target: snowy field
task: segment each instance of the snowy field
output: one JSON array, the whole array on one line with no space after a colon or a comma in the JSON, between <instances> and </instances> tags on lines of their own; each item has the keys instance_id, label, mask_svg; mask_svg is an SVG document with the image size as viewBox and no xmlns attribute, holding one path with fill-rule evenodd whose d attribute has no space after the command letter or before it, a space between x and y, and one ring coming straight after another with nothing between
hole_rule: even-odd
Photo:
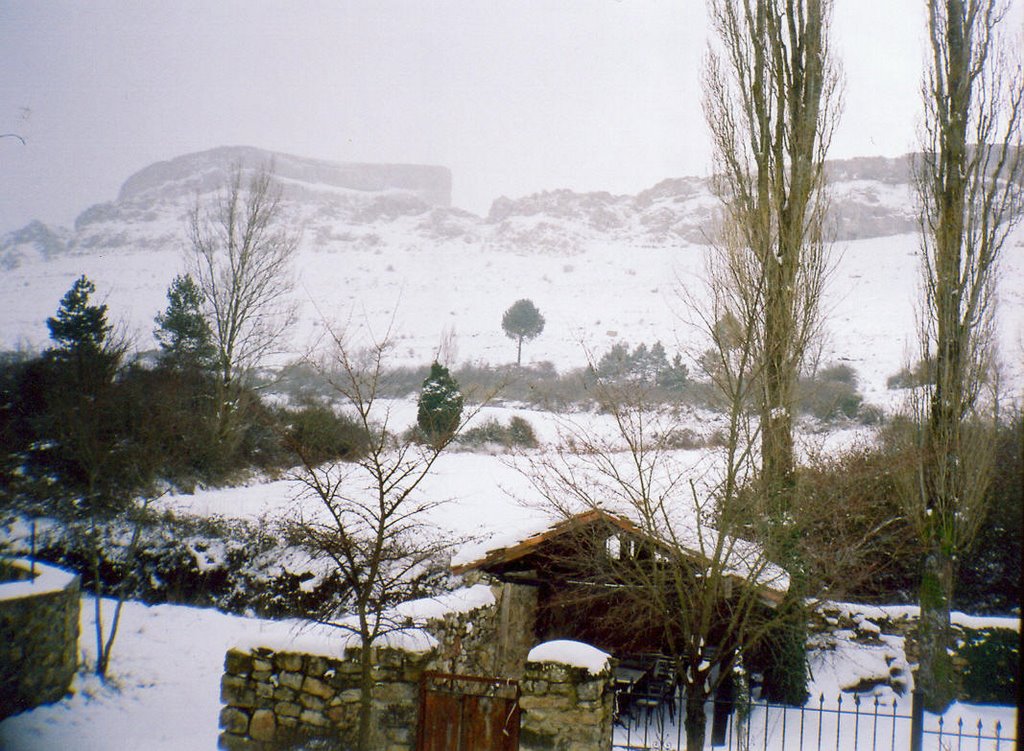
<instances>
[{"instance_id":1,"label":"snowy field","mask_svg":"<svg viewBox=\"0 0 1024 751\"><path fill-rule=\"evenodd\" d=\"M86 671L77 676L71 697L0 722L0 749L7 751L155 749L215 749L218 730L219 686L225 650L240 645L316 644L333 655L341 652L337 637L329 639L299 621L271 621L225 615L214 610L165 605L149 607L129 601L112 657L112 683L104 685ZM508 456L457 452L443 456L422 491L428 496L447 500L433 512L431 522L467 539L467 556L492 546L496 540L542 522L546 518L527 475ZM817 707L817 696L824 695L829 707L841 691L869 678L888 675L894 666L910 671L902 638L886 635L872 646L854 641L853 634L840 633L811 653L813 675L811 708ZM182 514L275 520L309 507L290 480L277 480L236 488L165 497L160 503ZM952 726L962 716L970 728L981 718L989 731L998 719L1005 735L1013 732L1015 717L1013 709L954 705L945 716ZM788 742L782 746L782 716L756 708L750 719L752 736L757 738L767 722L772 739L768 747L785 751L792 739L795 716L787 721ZM878 608L846 606L844 614L865 623L914 615L915 607ZM86 667L95 661L92 600L83 598L80 646ZM557 442L563 418L544 413L527 413L544 444ZM709 471L709 458L701 452L680 452L673 458L698 476ZM828 718L821 729L830 749L854 751L854 730L844 726L840 746L833 746L835 727ZM899 700L901 715L909 712L909 695L897 696L886 685L865 696L868 707L876 695L883 704ZM1019 620L958 617L965 626L1019 628ZM578 415L574 418L595 434L610 433L612 427L602 415ZM397 425L414 419L414 405L402 402L391 405ZM507 419L508 409L491 408L487 415ZM897 739L906 737L906 722L897 725ZM675 727L668 727L665 737L675 740ZM882 737L889 738L891 725L883 726ZM847 693L845 707L851 707L852 697Z\"/></svg>"},{"instance_id":2,"label":"snowy field","mask_svg":"<svg viewBox=\"0 0 1024 751\"><path fill-rule=\"evenodd\" d=\"M542 335L524 346L524 360L551 362L561 371L584 364L588 351L598 356L619 340L633 345L661 340L670 353L696 354L701 345L680 290L700 290L705 250L699 246L642 248L592 241L584 252L569 254L521 254L452 241L424 247L400 236L382 238L381 246L333 252L303 249L297 265L300 323L281 362L298 356L314 345L326 319L360 329L370 322L377 337L394 321L395 364L428 364L446 331L454 333L458 348L455 362L505 363L515 359L515 345L500 332L501 313L518 298L532 298L548 322ZM45 751L52 749L212 749L216 746L220 675L225 651L236 644L301 637L301 624L248 619L195 608L128 603L113 655L111 684L103 685L87 673L79 674L70 698L0 722L0 750ZM891 408L901 395L885 388L886 379L915 357L914 340L919 258L917 236L905 235L846 243L830 285L823 362L842 361L856 369L865 402ZM95 283L113 318L134 334L140 350L152 347L153 316L166 305L165 293L172 276L182 270L180 250L139 253L120 251L69 255L0 272L0 347L47 347L45 321L75 278L85 272ZM453 452L443 457L421 489L428 497L448 501L431 512L431 523L484 548L493 535L508 535L546 518L521 464L497 454ZM184 514L273 521L309 508L293 482L281 479L230 489L164 497L159 504ZM1008 367L1004 382L1019 400L1024 376L1024 229L1018 229L1007 245L1000 278L999 344ZM834 698L842 687L892 660L906 660L901 643L886 644L886 656L850 642L815 654L813 694ZM569 418L595 434L611 435L613 427L606 417L590 414L563 416L508 407L490 407L476 418L525 416L546 448L555 445ZM714 472L714 461L704 452L673 452L678 468L699 483ZM805 448L838 448L865 437L861 427L803 436ZM947 717L983 715L987 727L998 718L1006 729L1014 726L1013 710L953 706ZM91 602L83 601L81 646L86 664L94 660ZM415 405L408 401L393 404L396 426L414 422ZM684 423L711 431L716 417L695 411L684 416ZM838 751L854 750L852 733ZM766 721L755 712L751 723Z\"/></svg>"},{"instance_id":3,"label":"snowy field","mask_svg":"<svg viewBox=\"0 0 1024 751\"><path fill-rule=\"evenodd\" d=\"M705 248L697 245L640 247L593 240L579 253L519 253L456 241L418 244L399 232L373 249L315 250L306 245L298 257L296 299L300 306L299 323L280 362L298 357L319 342L325 320L355 330L368 327L380 338L392 321L395 363L428 364L446 331L454 334L457 346L455 362L506 363L515 359L515 346L500 330L501 315L517 298L531 298L547 320L543 334L523 346L526 361L551 361L561 372L586 363L587 353L598 356L619 340L635 344L662 341L671 355L676 350L688 358L703 349L702 336L681 296L684 290L701 295ZM899 235L840 244L836 249L838 261L829 287L823 362L842 361L856 369L866 402L887 406L899 395L886 389L885 379L915 357L915 310L919 277L918 236ZM85 272L97 285L97 296L109 305L111 321L120 321L142 350L153 347L153 317L166 306L165 292L172 277L184 269L181 249L140 252L92 250L0 271L0 347L38 349L48 345L45 321L76 277ZM1024 363L1024 228L1019 228L1006 244L1000 275L999 346L1008 367L1006 385L1019 391Z\"/></svg>"}]
</instances>

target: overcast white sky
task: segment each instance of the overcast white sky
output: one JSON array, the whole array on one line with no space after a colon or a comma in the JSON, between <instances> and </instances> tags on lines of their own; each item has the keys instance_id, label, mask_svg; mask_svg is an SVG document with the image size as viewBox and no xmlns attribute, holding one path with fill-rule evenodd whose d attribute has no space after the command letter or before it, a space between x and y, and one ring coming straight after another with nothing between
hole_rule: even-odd
<instances>
[{"instance_id":1,"label":"overcast white sky","mask_svg":"<svg viewBox=\"0 0 1024 751\"><path fill-rule=\"evenodd\" d=\"M635 192L667 177L707 173L707 141L699 101L700 62L706 45L702 0L333 0L319 2L88 0L0 0L0 132L16 132L28 139L25 146L10 138L0 140L0 231L16 228L33 218L68 224L86 206L114 198L122 181L151 162L221 145L246 145L337 161L441 164L452 168L454 204L484 214L495 197L558 188ZM831 154L837 157L904 153L914 147L923 36L923 0L836 0L835 41L847 78L844 117Z\"/></svg>"}]
</instances>

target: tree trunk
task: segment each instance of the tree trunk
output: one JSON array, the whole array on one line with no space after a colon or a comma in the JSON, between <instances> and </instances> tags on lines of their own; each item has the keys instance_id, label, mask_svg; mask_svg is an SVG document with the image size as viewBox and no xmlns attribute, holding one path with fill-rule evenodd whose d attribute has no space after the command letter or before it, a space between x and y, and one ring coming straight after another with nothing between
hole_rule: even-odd
<instances>
[{"instance_id":1,"label":"tree trunk","mask_svg":"<svg viewBox=\"0 0 1024 751\"><path fill-rule=\"evenodd\" d=\"M919 667L917 683L925 692L925 707L929 712L942 713L954 699L954 679L952 659L946 648L951 643L950 606L953 589L954 567L952 557L936 543L925 557L920 588L920 615L918 629Z\"/></svg>"},{"instance_id":2,"label":"tree trunk","mask_svg":"<svg viewBox=\"0 0 1024 751\"><path fill-rule=\"evenodd\" d=\"M371 733L372 729L372 718L373 662L373 651L369 644L369 640L364 637L360 655L360 695L357 751L375 751L372 745Z\"/></svg>"},{"instance_id":3,"label":"tree trunk","mask_svg":"<svg viewBox=\"0 0 1024 751\"><path fill-rule=\"evenodd\" d=\"M517 342L517 367L521 367L521 352L523 340L523 336L519 336Z\"/></svg>"},{"instance_id":4,"label":"tree trunk","mask_svg":"<svg viewBox=\"0 0 1024 751\"><path fill-rule=\"evenodd\" d=\"M686 733L686 751L703 751L706 731L705 697L698 687L691 685L686 685L686 700L684 725Z\"/></svg>"}]
</instances>

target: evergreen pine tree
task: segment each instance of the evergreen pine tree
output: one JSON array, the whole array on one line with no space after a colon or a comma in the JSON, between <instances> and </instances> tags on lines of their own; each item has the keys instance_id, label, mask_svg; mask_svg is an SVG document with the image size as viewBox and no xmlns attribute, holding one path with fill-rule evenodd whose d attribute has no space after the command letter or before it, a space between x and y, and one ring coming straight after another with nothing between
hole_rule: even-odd
<instances>
[{"instance_id":1,"label":"evergreen pine tree","mask_svg":"<svg viewBox=\"0 0 1024 751\"><path fill-rule=\"evenodd\" d=\"M54 353L80 356L100 353L110 328L106 317L107 305L89 305L89 297L95 290L95 285L83 275L75 282L61 300L55 317L47 318L47 324L51 338L58 345Z\"/></svg>"},{"instance_id":2,"label":"evergreen pine tree","mask_svg":"<svg viewBox=\"0 0 1024 751\"><path fill-rule=\"evenodd\" d=\"M424 380L418 404L417 423L424 436L431 442L436 443L448 440L458 428L464 404L464 400L457 382L451 375L448 368L434 361L428 377Z\"/></svg>"},{"instance_id":3,"label":"evergreen pine tree","mask_svg":"<svg viewBox=\"0 0 1024 751\"><path fill-rule=\"evenodd\" d=\"M159 313L155 319L158 326L153 332L161 348L160 362L176 369L206 369L211 365L216 353L210 326L201 311L203 295L191 276L187 275L175 277L167 291L168 306L165 312Z\"/></svg>"},{"instance_id":4,"label":"evergreen pine tree","mask_svg":"<svg viewBox=\"0 0 1024 751\"><path fill-rule=\"evenodd\" d=\"M531 340L540 334L544 329L545 319L530 299L519 299L503 314L502 327L507 337L517 341L517 366L521 364L521 356L522 344L524 340Z\"/></svg>"},{"instance_id":5,"label":"evergreen pine tree","mask_svg":"<svg viewBox=\"0 0 1024 751\"><path fill-rule=\"evenodd\" d=\"M89 305L89 296L95 292L95 285L83 274L74 283L61 300L55 316L48 318L46 322L51 338L57 346L48 351L48 356L57 363L69 366L72 370L68 375L74 379L76 389L88 391L97 385L111 380L120 362L121 353L117 347L110 348L108 338L112 327L107 320L107 305Z\"/></svg>"}]
</instances>

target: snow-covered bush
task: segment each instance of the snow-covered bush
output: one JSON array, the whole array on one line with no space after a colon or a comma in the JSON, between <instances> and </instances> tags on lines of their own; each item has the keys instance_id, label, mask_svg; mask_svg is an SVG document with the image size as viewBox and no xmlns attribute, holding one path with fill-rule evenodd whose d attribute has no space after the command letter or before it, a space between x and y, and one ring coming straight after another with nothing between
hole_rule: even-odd
<instances>
[{"instance_id":1,"label":"snow-covered bush","mask_svg":"<svg viewBox=\"0 0 1024 751\"><path fill-rule=\"evenodd\" d=\"M535 448L538 444L532 425L522 417L512 416L507 425L494 418L485 421L480 425L465 431L457 439L459 444L468 447L481 447L489 444L501 446L507 448Z\"/></svg>"}]
</instances>

